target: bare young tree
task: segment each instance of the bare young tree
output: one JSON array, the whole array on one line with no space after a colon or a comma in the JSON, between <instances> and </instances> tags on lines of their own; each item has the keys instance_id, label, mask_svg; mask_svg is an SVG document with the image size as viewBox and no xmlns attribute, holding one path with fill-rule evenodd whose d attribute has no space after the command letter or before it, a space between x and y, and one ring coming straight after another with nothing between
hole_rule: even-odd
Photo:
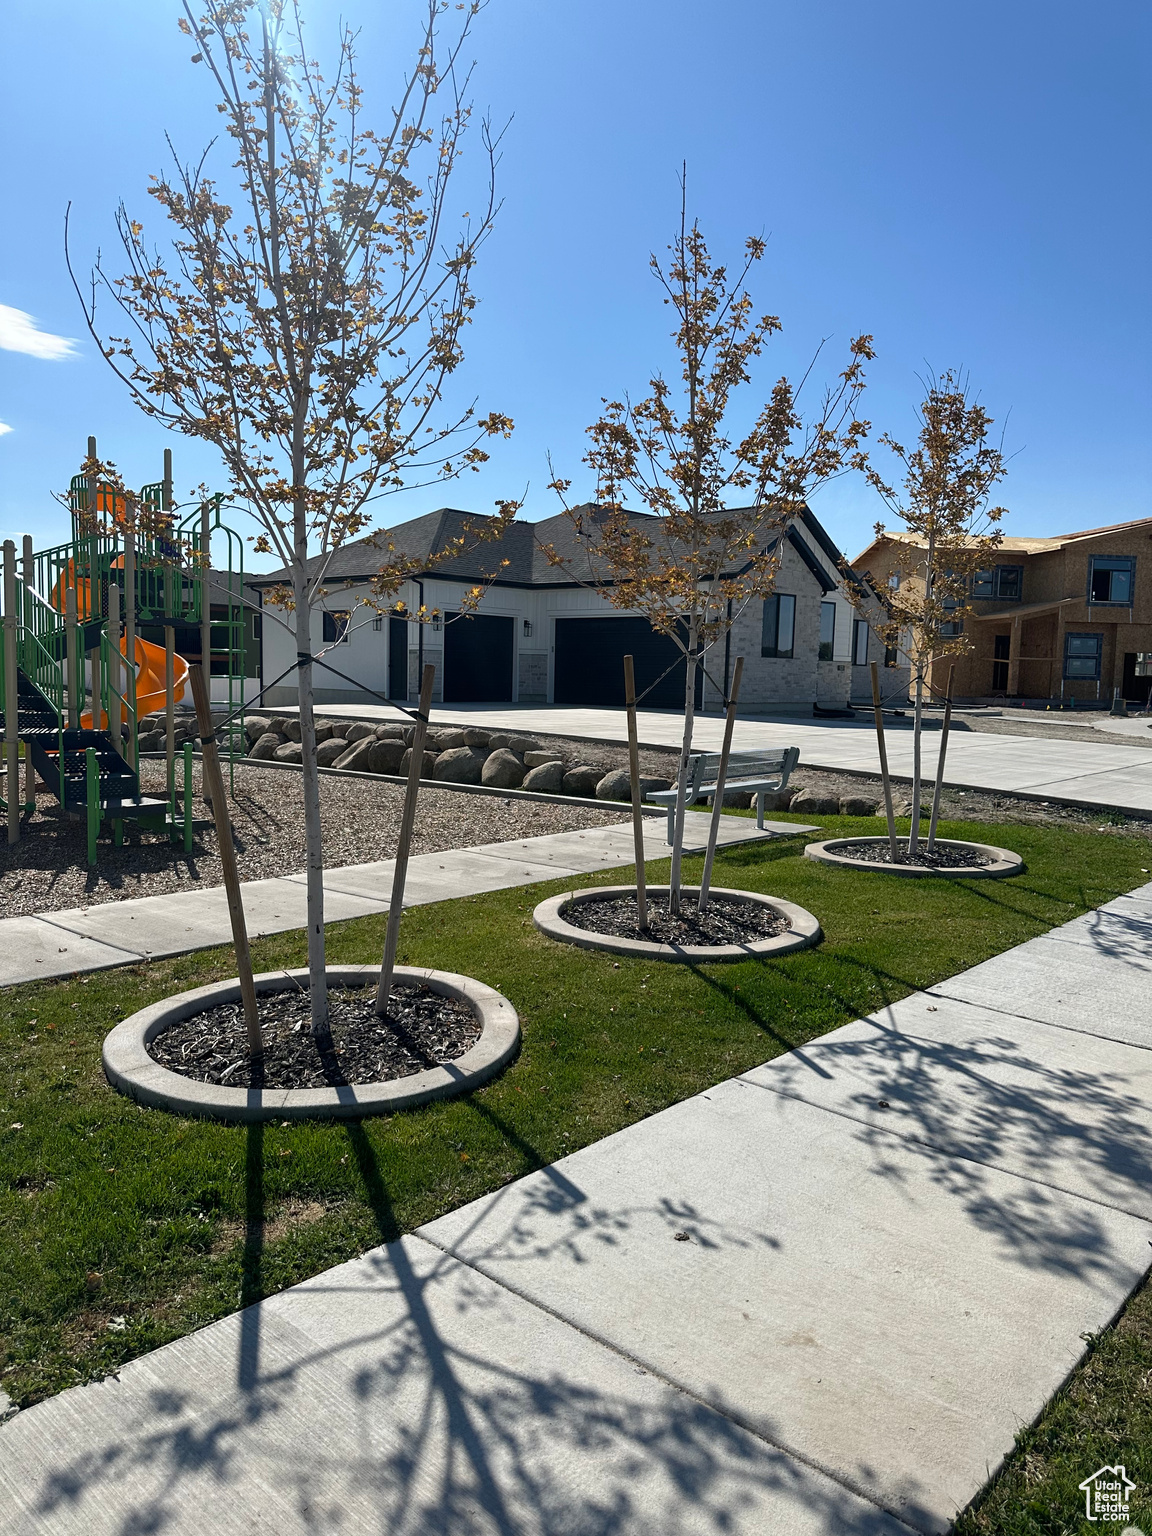
<instances>
[{"instance_id":1,"label":"bare young tree","mask_svg":"<svg viewBox=\"0 0 1152 1536\"><path fill-rule=\"evenodd\" d=\"M150 190L174 228L165 251L146 244L143 226L121 204L116 221L128 268L110 277L99 259L82 296L90 332L142 411L167 426L215 445L224 460L234 497L260 525L254 549L278 556L290 573L298 665L307 863L308 941L313 1031L327 1032L321 836L310 623L332 552L370 527L375 499L419 481L451 476L485 461L484 439L510 433L511 422L498 412L479 419L470 406L444 421L439 410L445 383L461 362L463 333L473 311L472 271L496 211L494 179L498 142L485 122L480 133L488 165L478 218L462 213L457 232L449 235L450 188L471 114L462 52L483 0L459 6L460 22L447 42L440 33L447 0L427 0L422 35L396 104L380 128L367 123L356 66L356 33L343 27L329 80L306 50L299 0L210 0L198 14L183 0L179 26L195 47L191 61L209 70L235 158L222 185L207 174L208 153L153 180ZM127 323L126 334L102 340L95 322L99 294L111 295ZM378 588L386 596L409 574L408 563L384 553ZM506 523L516 510L509 502L499 514Z\"/></svg>"},{"instance_id":2,"label":"bare young tree","mask_svg":"<svg viewBox=\"0 0 1152 1536\"><path fill-rule=\"evenodd\" d=\"M748 605L767 596L774 586L783 535L815 487L847 469L866 465L862 444L869 425L858 417L865 361L874 356L869 335L851 341L848 362L807 422L801 415L797 389L783 376L743 432L735 427L737 390L751 382L749 367L781 325L776 315L756 315L746 279L765 251L763 239L750 238L734 282L725 266L713 262L698 224L689 225L682 203L680 227L666 265L653 255L650 266L677 320L673 335L680 369L679 391L659 373L651 378L646 399L605 401L605 414L587 429L593 445L585 460L596 474L596 505L569 507L570 480L552 481L586 551L586 573L612 605L644 614L656 631L670 638L685 658L685 706L672 851L671 906L679 913L687 770L691 750L698 669ZM571 570L573 562L548 549L551 562ZM639 519L629 513L627 501L650 515Z\"/></svg>"},{"instance_id":3,"label":"bare young tree","mask_svg":"<svg viewBox=\"0 0 1152 1536\"><path fill-rule=\"evenodd\" d=\"M895 456L903 471L903 494L885 482L873 465L866 468L868 479L906 530L895 546L901 553L891 570L883 620L872 623L886 645L903 651L909 659L915 701L913 783L909 854L917 852L922 791L922 733L925 692L935 660L972 649L963 626L975 573L986 567L1003 537L999 526L1006 508L990 505L992 490L1007 474L1003 449L987 441L994 421L973 397L967 380L952 370L925 380L926 395L918 411L920 426L916 446L909 451L887 433L879 439ZM876 537L885 535L885 524L876 523Z\"/></svg>"}]
</instances>

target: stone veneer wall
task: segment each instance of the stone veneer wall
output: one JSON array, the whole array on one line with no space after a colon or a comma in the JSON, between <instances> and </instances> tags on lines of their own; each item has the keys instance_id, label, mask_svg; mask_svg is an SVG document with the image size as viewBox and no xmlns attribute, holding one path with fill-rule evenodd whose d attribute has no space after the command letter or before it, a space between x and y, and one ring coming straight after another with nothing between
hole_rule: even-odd
<instances>
[{"instance_id":1,"label":"stone veneer wall","mask_svg":"<svg viewBox=\"0 0 1152 1536\"><path fill-rule=\"evenodd\" d=\"M518 673L518 701L523 704L547 703L548 657L547 652L528 652L522 651L519 656Z\"/></svg>"}]
</instances>

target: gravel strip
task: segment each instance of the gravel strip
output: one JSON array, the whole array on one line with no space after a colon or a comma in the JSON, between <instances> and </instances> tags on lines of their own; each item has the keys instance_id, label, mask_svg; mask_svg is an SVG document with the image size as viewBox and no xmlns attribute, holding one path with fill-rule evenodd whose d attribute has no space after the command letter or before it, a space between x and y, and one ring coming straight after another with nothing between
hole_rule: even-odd
<instances>
[{"instance_id":1,"label":"gravel strip","mask_svg":"<svg viewBox=\"0 0 1152 1536\"><path fill-rule=\"evenodd\" d=\"M790 925L785 917L757 904L734 903L721 896L713 897L702 915L692 903L687 904L678 916L671 914L667 897L649 900L649 927L643 931L638 926L637 903L635 896L621 896L597 901L574 903L563 908L561 914L566 923L585 931L639 940L689 946L738 944L771 937L787 931Z\"/></svg>"},{"instance_id":2,"label":"gravel strip","mask_svg":"<svg viewBox=\"0 0 1152 1536\"><path fill-rule=\"evenodd\" d=\"M65 817L53 795L38 793L36 816L25 818L19 844L0 843L0 915L11 916L61 910L223 883L213 827L198 829L191 855L162 836L128 832L121 848L102 838L95 869L88 869L86 827ZM414 855L621 823L628 818L617 805L602 812L592 808L468 795L421 785L412 850ZM235 770L235 797L229 800L241 877L245 881L292 874L306 867L300 775L241 762ZM326 867L335 868L394 856L404 791L401 785L321 775L320 791ZM141 765L142 787L145 793L164 794L165 762L145 759ZM200 765L194 764L195 816L210 816L201 796Z\"/></svg>"},{"instance_id":3,"label":"gravel strip","mask_svg":"<svg viewBox=\"0 0 1152 1536\"><path fill-rule=\"evenodd\" d=\"M389 1014L382 1020L375 1012L375 988L369 987L329 989L330 1044L315 1042L310 1031L310 998L304 990L278 992L257 999L265 1057L261 1087L277 1089L316 1088L376 1083L405 1077L460 1057L478 1040L481 1022L465 1002L436 993L425 987L397 986L391 992ZM167 1069L198 1081L237 1087L253 1087L241 1004L223 1004L182 1021L157 1036L148 1047L149 1055Z\"/></svg>"}]
</instances>

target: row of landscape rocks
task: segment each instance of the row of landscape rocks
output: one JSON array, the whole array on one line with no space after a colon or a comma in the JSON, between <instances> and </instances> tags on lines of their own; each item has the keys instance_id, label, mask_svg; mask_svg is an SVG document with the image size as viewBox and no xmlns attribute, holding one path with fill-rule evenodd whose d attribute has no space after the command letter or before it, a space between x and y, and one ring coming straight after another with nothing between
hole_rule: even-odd
<instances>
[{"instance_id":1,"label":"row of landscape rocks","mask_svg":"<svg viewBox=\"0 0 1152 1536\"><path fill-rule=\"evenodd\" d=\"M474 728L431 729L427 733L421 777L432 781L617 801L631 798L627 769L605 771L602 767L574 762L564 752L542 746L535 738ZM400 775L409 773L415 728L394 724L374 725L369 722L335 722L327 720L316 723L318 765L348 771ZM297 763L301 762L300 720L283 717L253 718L246 722L250 759ZM641 778L642 795L670 787L667 779Z\"/></svg>"},{"instance_id":2,"label":"row of landscape rocks","mask_svg":"<svg viewBox=\"0 0 1152 1536\"><path fill-rule=\"evenodd\" d=\"M549 748L532 737L477 728L432 728L428 731L422 777L435 781L616 801L630 800L629 776L621 755L616 766L578 762L579 744L568 742ZM409 772L414 726L326 720L317 721L318 763L322 766L367 773L405 775ZM809 816L831 815L870 816L877 814L877 800L858 794L832 794L810 786L789 788L764 798L768 812L790 811ZM299 718L255 716L245 720L249 759L296 763L301 761ZM143 751L164 750L163 716L140 722L139 749ZM176 714L176 747L197 739L194 716ZM668 778L641 775L642 797L673 786ZM754 798L749 791L733 791L725 795L725 805L746 809Z\"/></svg>"}]
</instances>

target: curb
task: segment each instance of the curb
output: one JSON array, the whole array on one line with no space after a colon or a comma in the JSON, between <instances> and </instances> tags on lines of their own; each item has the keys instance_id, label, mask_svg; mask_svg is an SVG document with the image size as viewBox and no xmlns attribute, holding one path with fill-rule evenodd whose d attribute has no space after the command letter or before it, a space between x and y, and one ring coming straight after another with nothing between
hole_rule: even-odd
<instances>
[{"instance_id":1,"label":"curb","mask_svg":"<svg viewBox=\"0 0 1152 1536\"><path fill-rule=\"evenodd\" d=\"M583 948L640 958L688 964L734 962L788 953L814 945L822 939L820 925L812 914L793 903L751 892L712 887L712 895L747 904L765 906L789 920L789 932L743 944L681 946L600 934L577 927L563 920L563 909L608 897L635 893L635 885L589 887L550 898L537 905L532 916L537 929L551 938ZM669 886L647 886L649 896L668 894ZM683 886L684 895L698 894L699 887Z\"/></svg>"},{"instance_id":2,"label":"curb","mask_svg":"<svg viewBox=\"0 0 1152 1536\"><path fill-rule=\"evenodd\" d=\"M109 1085L141 1105L187 1116L236 1123L253 1123L273 1119L356 1118L410 1108L470 1091L494 1076L519 1050L520 1021L511 1003L491 987L464 975L397 965L396 980L424 983L439 994L467 1001L481 1022L481 1038L453 1062L390 1081L329 1088L291 1089L230 1088L196 1081L167 1069L148 1054L146 1044L169 1027L215 1005L240 1000L239 979L231 979L172 996L135 1013L114 1028L105 1039L101 1058ZM327 967L328 984L371 985L379 975L379 966L339 965ZM266 994L287 990L308 980L307 968L256 975L256 992Z\"/></svg>"},{"instance_id":3,"label":"curb","mask_svg":"<svg viewBox=\"0 0 1152 1536\"><path fill-rule=\"evenodd\" d=\"M931 867L874 862L854 857L844 851L854 846L884 844L888 841L886 836L863 837L832 839L807 845L803 856L814 861L849 869L913 878L931 876L952 879L1001 878L1021 873L1025 867L1023 859L1011 851L991 845L948 839L937 839L936 847L950 847L979 853L993 861L980 867Z\"/></svg>"}]
</instances>

